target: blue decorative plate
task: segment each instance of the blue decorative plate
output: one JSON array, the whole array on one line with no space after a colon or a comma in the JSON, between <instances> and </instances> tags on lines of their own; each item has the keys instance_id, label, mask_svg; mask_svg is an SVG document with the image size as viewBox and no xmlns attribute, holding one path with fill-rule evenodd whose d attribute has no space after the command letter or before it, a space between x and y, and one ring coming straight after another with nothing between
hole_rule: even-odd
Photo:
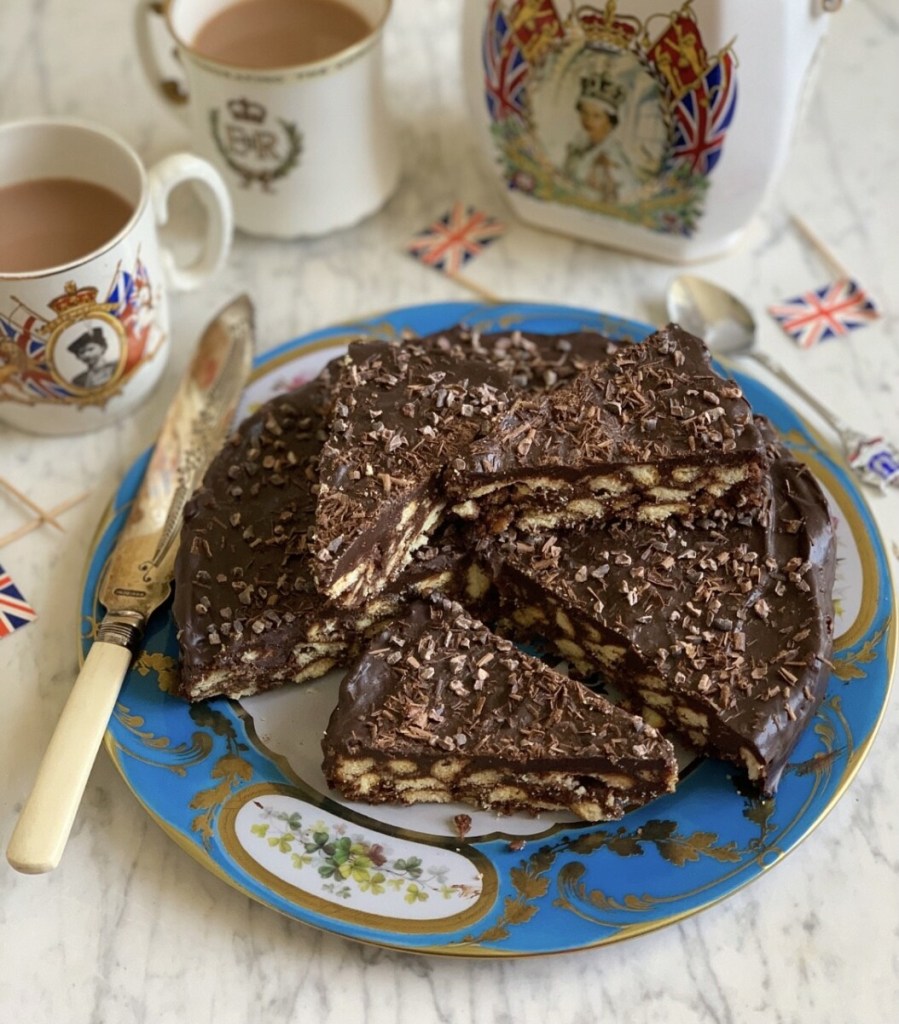
<instances>
[{"instance_id":1,"label":"blue decorative plate","mask_svg":"<svg viewBox=\"0 0 899 1024\"><path fill-rule=\"evenodd\" d=\"M833 673L820 711L801 739L773 801L744 795L724 764L699 759L685 772L677 791L613 824L590 825L558 816L472 814L472 831L461 841L451 819L464 807L426 806L383 809L342 802L329 795L319 768L321 733L335 699L338 675L235 703L220 699L191 707L167 694L178 668L174 627L167 607L156 614L124 686L107 733L107 748L135 796L176 842L217 875L259 901L301 921L355 939L397 948L472 956L519 955L576 950L634 936L694 913L739 889L778 862L820 822L849 784L870 746L888 697L897 627L886 555L870 512L843 464L781 399L757 382L734 372L756 410L767 415L796 454L809 464L827 491L838 525L837 626ZM610 336L642 339L650 327L583 309L544 305L487 306L455 303L400 309L374 319L310 334L261 357L239 415L314 375L353 335L427 334L461 321L483 330L514 329L553 333L593 327ZM91 561L82 602L84 652L103 613L96 598L99 579L147 463L147 455L130 470L116 497Z\"/></svg>"}]
</instances>

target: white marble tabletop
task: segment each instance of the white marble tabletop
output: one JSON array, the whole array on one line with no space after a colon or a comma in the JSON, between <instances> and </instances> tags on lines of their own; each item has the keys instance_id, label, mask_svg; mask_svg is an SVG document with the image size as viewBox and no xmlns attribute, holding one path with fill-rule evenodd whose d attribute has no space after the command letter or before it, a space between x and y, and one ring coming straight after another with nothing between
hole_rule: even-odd
<instances>
[{"instance_id":1,"label":"white marble tabletop","mask_svg":"<svg viewBox=\"0 0 899 1024\"><path fill-rule=\"evenodd\" d=\"M634 940L578 953L527 960L462 960L409 955L354 943L285 919L233 889L184 854L144 813L103 751L96 762L63 862L51 875L26 877L0 865L0 1019L73 1024L183 1021L237 1024L301 1020L387 1022L690 1022L893 1022L899 1019L899 720L894 699L869 756L848 791L820 826L795 852L747 888L696 916ZM400 249L407 238L457 197L501 214L503 202L473 157L457 55L459 0L396 0L386 40L390 96L401 126L404 173L399 190L384 211L356 228L313 241L283 243L238 236L226 272L204 291L173 298L176 350L157 393L128 422L78 439L31 438L0 426L0 472L45 507L88 489L88 498L64 516L65 534L43 528L0 552L0 558L40 614L35 622L0 642L4 711L0 719L0 837L5 845L77 669L78 596L89 539L126 467L152 440L199 331L213 310L246 289L257 304L259 347L263 350L312 329L389 307L471 297L447 278L414 265ZM899 194L895 188L899 155L899 23L887 0L854 0L837 15L821 64L817 90L797 135L787 170L736 252L693 269L737 290L760 313L761 343L850 421L899 439ZM155 99L137 64L131 31L132 4L113 0L5 0L0 7L0 119L43 113L80 115L104 121L130 141L148 162L188 144L180 122ZM472 265L471 276L506 297L577 304L655 322L664 319L662 296L674 268L511 224L509 235ZM769 303L827 279L827 267L790 224L790 210L799 212L880 301L884 317L846 341L800 352L762 313ZM899 551L899 489L870 498L894 565ZM0 493L0 535L26 518L20 505Z\"/></svg>"}]
</instances>

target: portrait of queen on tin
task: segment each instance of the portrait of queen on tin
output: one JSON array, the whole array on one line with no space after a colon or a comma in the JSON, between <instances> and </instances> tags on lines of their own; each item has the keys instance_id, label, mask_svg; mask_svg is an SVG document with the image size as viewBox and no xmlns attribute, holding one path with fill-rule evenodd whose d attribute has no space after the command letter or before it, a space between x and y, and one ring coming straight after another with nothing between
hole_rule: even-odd
<instances>
[{"instance_id":1,"label":"portrait of queen on tin","mask_svg":"<svg viewBox=\"0 0 899 1024\"><path fill-rule=\"evenodd\" d=\"M665 159L669 138L662 93L657 79L635 54L625 51L605 51L587 45L559 55L534 84L533 103L538 133L553 164L572 184L587 191L601 203L631 205L652 196Z\"/></svg>"}]
</instances>

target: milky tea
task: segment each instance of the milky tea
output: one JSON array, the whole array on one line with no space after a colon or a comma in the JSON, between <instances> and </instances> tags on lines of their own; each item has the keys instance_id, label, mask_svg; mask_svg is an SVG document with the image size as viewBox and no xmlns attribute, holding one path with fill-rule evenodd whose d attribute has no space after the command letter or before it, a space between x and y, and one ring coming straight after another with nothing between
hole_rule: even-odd
<instances>
[{"instance_id":1,"label":"milky tea","mask_svg":"<svg viewBox=\"0 0 899 1024\"><path fill-rule=\"evenodd\" d=\"M326 59L360 42L370 34L372 28L360 14L338 0L239 0L234 4L224 8L203 24L193 39L193 45L198 54L228 65L253 69L274 69L307 64Z\"/></svg>"},{"instance_id":2,"label":"milky tea","mask_svg":"<svg viewBox=\"0 0 899 1024\"><path fill-rule=\"evenodd\" d=\"M133 215L133 206L115 192L96 183L68 178L37 178L0 187L0 273L12 274L29 273L74 262L101 248L117 236Z\"/></svg>"}]
</instances>

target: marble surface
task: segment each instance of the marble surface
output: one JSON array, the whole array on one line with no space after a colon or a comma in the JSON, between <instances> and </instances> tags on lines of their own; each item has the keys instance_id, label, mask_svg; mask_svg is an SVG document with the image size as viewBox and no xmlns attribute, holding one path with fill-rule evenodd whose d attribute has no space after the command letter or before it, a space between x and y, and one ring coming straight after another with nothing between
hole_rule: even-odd
<instances>
[{"instance_id":1,"label":"marble surface","mask_svg":"<svg viewBox=\"0 0 899 1024\"><path fill-rule=\"evenodd\" d=\"M842 801L796 852L752 885L697 916L635 940L580 953L522 961L439 959L366 947L293 923L246 898L188 858L142 811L103 752L98 758L62 864L50 875L26 877L0 865L0 1019L75 1024L182 1021L244 1024L298 1020L388 1022L588 1022L891 1022L899 1019L899 719L893 699L871 752ZM226 272L203 292L173 298L176 350L157 393L129 421L83 438L37 439L0 427L0 472L45 507L88 489L88 498L64 516L65 534L44 528L0 552L0 558L40 614L34 623L0 642L4 710L0 720L0 837L5 845L77 669L78 596L88 543L124 470L153 438L193 344L210 313L243 289L256 301L260 350L327 324L392 306L471 297L448 279L414 265L400 250L405 239L458 197L502 215L502 202L471 152L457 53L459 0L396 0L386 41L390 95L400 123L404 171L399 191L381 214L353 229L314 241L283 243L238 236ZM693 269L735 289L760 313L761 343L852 423L899 439L899 248L897 116L899 21L888 0L853 0L838 15L822 56L817 90L799 129L786 171L736 252ZM78 115L103 120L130 141L148 162L188 144L181 123L158 102L139 69L131 34L132 4L100 0L86 6L65 0L5 0L0 7L0 119L43 113ZM504 297L580 304L650 321L664 319L662 296L675 268L512 225L507 237L470 266L471 277ZM828 279L828 267L791 225L789 211L800 214L879 300L884 317L848 340L802 352L784 338L762 312L765 305ZM870 497L894 566L899 552L899 489ZM0 493L0 535L16 528L27 516L14 500Z\"/></svg>"}]
</instances>

